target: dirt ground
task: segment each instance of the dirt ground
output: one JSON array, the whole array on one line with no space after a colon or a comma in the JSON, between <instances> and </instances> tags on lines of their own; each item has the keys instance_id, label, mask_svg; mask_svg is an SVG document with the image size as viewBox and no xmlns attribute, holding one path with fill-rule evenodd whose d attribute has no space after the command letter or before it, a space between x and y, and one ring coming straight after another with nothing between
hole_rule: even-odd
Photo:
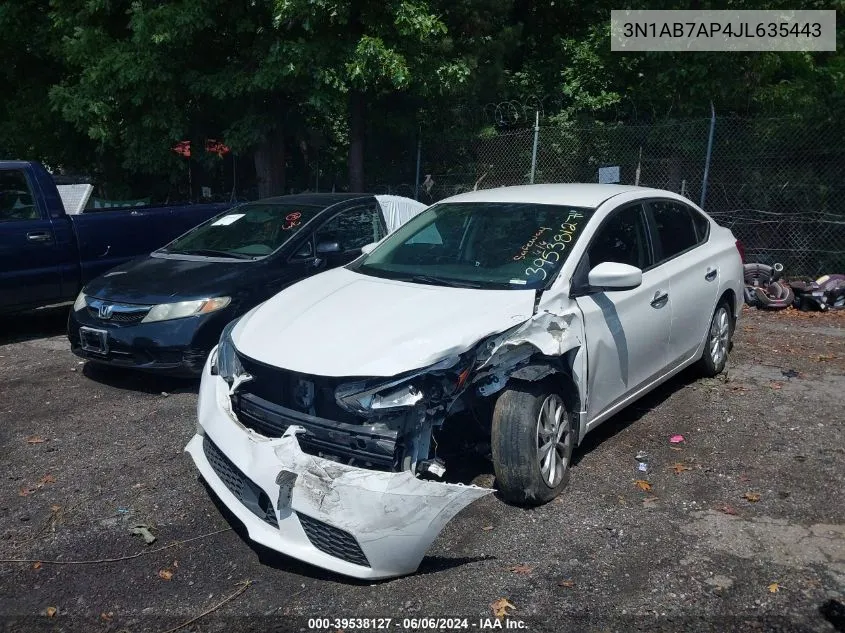
<instances>
[{"instance_id":1,"label":"dirt ground","mask_svg":"<svg viewBox=\"0 0 845 633\"><path fill-rule=\"evenodd\" d=\"M254 631L363 630L362 622L309 622L309 618L390 618L389 630L425 630L427 623L412 618L457 618L458 630L486 629L500 598L513 605L501 626L531 631L832 631L845 629L835 600L845 601L845 314L766 313L745 309L726 374L708 381L683 374L603 425L577 450L570 486L557 501L533 510L509 507L493 494L471 505L446 527L416 575L378 583L357 582L329 574L252 545L210 496L183 449L195 428L196 384L89 367L72 355L63 334L65 313L57 311L0 319L0 606L3 631ZM643 449L651 457L650 491L637 488L634 456ZM474 481L492 484L491 465L478 462ZM146 525L157 539L149 546L129 528ZM682 445L668 441L676 433L685 436Z\"/></svg>"}]
</instances>

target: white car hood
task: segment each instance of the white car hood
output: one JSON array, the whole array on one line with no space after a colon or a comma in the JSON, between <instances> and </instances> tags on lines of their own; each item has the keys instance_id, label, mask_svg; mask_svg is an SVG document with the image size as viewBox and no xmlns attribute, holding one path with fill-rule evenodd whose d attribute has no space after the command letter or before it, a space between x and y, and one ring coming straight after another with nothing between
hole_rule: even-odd
<instances>
[{"instance_id":1,"label":"white car hood","mask_svg":"<svg viewBox=\"0 0 845 633\"><path fill-rule=\"evenodd\" d=\"M242 318L232 333L234 345L243 354L255 360L300 373L325 376L391 376L430 365L448 356L464 352L481 339L520 324L532 317L535 294L533 290L493 290L454 288L386 280L338 268L306 279L287 288Z\"/></svg>"}]
</instances>

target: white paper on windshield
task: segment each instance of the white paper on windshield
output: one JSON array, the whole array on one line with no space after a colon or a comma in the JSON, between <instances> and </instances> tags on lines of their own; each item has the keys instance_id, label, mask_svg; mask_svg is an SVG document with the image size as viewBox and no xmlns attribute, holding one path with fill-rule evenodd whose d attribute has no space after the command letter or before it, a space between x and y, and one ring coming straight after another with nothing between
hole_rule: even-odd
<instances>
[{"instance_id":1,"label":"white paper on windshield","mask_svg":"<svg viewBox=\"0 0 845 633\"><path fill-rule=\"evenodd\" d=\"M227 226L232 224L246 215L244 214L229 214L224 216L212 223L212 226Z\"/></svg>"}]
</instances>

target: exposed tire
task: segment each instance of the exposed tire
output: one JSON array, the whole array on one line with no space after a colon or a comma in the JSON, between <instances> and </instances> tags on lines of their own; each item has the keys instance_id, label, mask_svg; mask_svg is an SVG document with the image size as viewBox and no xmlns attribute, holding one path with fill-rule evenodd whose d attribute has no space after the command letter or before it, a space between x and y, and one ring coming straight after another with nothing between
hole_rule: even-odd
<instances>
[{"instance_id":1,"label":"exposed tire","mask_svg":"<svg viewBox=\"0 0 845 633\"><path fill-rule=\"evenodd\" d=\"M541 505L555 498L569 482L571 459L576 439L570 415L562 398L547 380L539 383L515 383L504 391L498 398L493 412L491 440L494 469L499 491L507 502L521 505Z\"/></svg>"},{"instance_id":2,"label":"exposed tire","mask_svg":"<svg viewBox=\"0 0 845 633\"><path fill-rule=\"evenodd\" d=\"M701 374L706 377L714 377L724 370L732 344L733 326L733 318L730 307L727 301L723 301L718 304L710 323L707 333L705 344L701 359L697 363L696 367Z\"/></svg>"}]
</instances>

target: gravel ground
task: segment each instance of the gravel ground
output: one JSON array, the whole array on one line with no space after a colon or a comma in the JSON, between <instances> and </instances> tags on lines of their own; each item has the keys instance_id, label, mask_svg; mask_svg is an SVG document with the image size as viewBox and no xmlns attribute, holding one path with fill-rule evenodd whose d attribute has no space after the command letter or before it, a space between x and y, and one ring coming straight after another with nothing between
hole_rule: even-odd
<instances>
[{"instance_id":1,"label":"gravel ground","mask_svg":"<svg viewBox=\"0 0 845 633\"><path fill-rule=\"evenodd\" d=\"M845 314L764 313L745 309L726 375L708 381L682 375L604 424L577 451L570 486L557 501L533 510L509 507L492 494L467 508L446 527L416 575L378 583L348 581L252 545L211 497L182 449L195 430L196 384L80 365L63 336L65 313L57 311L0 319L0 445L3 451L0 512L0 594L2 630L133 631L360 630L355 621L319 627L308 618L392 618L389 628L403 629L404 618L451 617L469 630L486 628L499 598L513 605L501 626L532 631L844 631L835 600L845 600L845 420L842 394L845 389ZM647 450L653 466L648 491L636 487L635 454ZM146 524L158 539L150 546L129 528ZM490 464L479 463L473 479L487 485L492 481ZM673 434L683 434L684 444L670 444ZM422 630L419 622L408 621L408 630Z\"/></svg>"}]
</instances>

